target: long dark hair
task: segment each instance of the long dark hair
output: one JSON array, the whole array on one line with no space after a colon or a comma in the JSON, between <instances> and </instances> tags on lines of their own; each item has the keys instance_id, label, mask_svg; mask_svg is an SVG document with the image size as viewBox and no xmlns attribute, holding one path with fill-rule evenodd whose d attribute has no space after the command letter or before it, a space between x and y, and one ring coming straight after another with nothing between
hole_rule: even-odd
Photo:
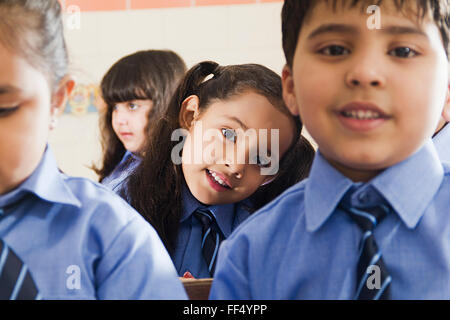
<instances>
[{"instance_id":1,"label":"long dark hair","mask_svg":"<svg viewBox=\"0 0 450 320\"><path fill-rule=\"evenodd\" d=\"M100 182L111 173L121 160L126 150L122 143L115 134L112 125L112 114L115 104L122 102L141 99L151 99L154 105L148 115L147 136L151 134L154 121L160 117L165 112L171 97L179 82L186 72L186 66L182 58L172 51L162 50L140 51L122 58L113 65L104 76L101 82L101 93L107 107L100 116L100 127L102 139L103 162L100 168L92 168L99 176Z\"/></svg>"},{"instance_id":2,"label":"long dark hair","mask_svg":"<svg viewBox=\"0 0 450 320\"><path fill-rule=\"evenodd\" d=\"M206 61L196 65L189 70L177 89L164 116L154 126L153 136L149 139L144 159L139 166L128 179L126 187L122 194L137 211L150 223L154 226L169 252L173 252L177 238L182 208L182 191L184 179L181 166L173 163L171 159L172 149L180 142L171 140L172 133L180 127L179 120L180 109L183 101L190 95L196 95L199 99L199 108L202 112L214 101L220 100L224 101L247 91L253 91L266 97L275 107L291 117L295 125L295 139L280 163L279 175L269 184L260 188L251 198L252 210L256 210L276 197L288 187L301 180L307 176L314 156L314 149L308 141L301 136L302 124L298 117L291 116L282 99L282 92L281 79L277 74L265 67L255 64L220 66L216 62ZM213 75L212 79L204 81L208 75Z\"/></svg>"}]
</instances>

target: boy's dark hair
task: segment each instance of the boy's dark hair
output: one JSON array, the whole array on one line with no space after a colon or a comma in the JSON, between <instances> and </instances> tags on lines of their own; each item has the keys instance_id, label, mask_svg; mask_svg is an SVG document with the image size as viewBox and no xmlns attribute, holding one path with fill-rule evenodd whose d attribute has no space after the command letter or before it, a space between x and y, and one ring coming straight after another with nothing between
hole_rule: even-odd
<instances>
[{"instance_id":1,"label":"boy's dark hair","mask_svg":"<svg viewBox=\"0 0 450 320\"><path fill-rule=\"evenodd\" d=\"M191 95L198 95L200 112L204 112L211 103L218 100L225 101L240 94L250 91L260 94L267 98L275 108L290 116L295 124L295 139L281 161L279 173L275 180L268 184L259 188L257 192L250 197L252 204L252 211L261 207L272 200L290 186L303 179L308 175L314 154L314 150L311 145L301 134L302 125L298 117L293 117L289 112L283 101L281 79L276 73L260 65L252 64L241 65L221 66L214 62L206 61L196 65L189 70L177 89L165 114L157 123L145 151L145 156L140 165L128 179L127 184L122 195L157 231L167 249L172 253L175 247L183 207L182 200L182 191L184 180L181 166L173 163L171 157L172 150L180 142L171 140L172 132L180 128L179 117L182 102ZM204 81L209 75L214 75L211 79Z\"/></svg>"},{"instance_id":2,"label":"boy's dark hair","mask_svg":"<svg viewBox=\"0 0 450 320\"><path fill-rule=\"evenodd\" d=\"M0 41L5 47L20 55L26 59L29 64L46 74L53 90L56 89L58 82L67 74L68 66L68 57L63 30L63 24L61 16L61 7L58 0L0 0L0 30L1 34Z\"/></svg>"},{"instance_id":3,"label":"boy's dark hair","mask_svg":"<svg viewBox=\"0 0 450 320\"><path fill-rule=\"evenodd\" d=\"M282 19L282 43L287 65L292 68L293 60L301 28L305 18L319 1L331 2L335 10L338 1L341 1L343 5L349 3L350 7L352 8L359 4L362 6L375 4L380 5L383 0L368 1L366 0L285 0L281 15ZM434 20L440 31L443 41L444 47L448 57L449 56L450 18L450 8L448 0L414 0L417 5L418 11L418 17L424 18L426 14L431 13ZM403 9L405 5L411 5L412 0L389 0L393 1L398 10Z\"/></svg>"},{"instance_id":4,"label":"boy's dark hair","mask_svg":"<svg viewBox=\"0 0 450 320\"><path fill-rule=\"evenodd\" d=\"M112 125L112 115L114 107L117 103L135 100L152 100L153 106L148 115L148 122L146 130L149 136L155 120L165 113L171 97L177 86L187 69L184 61L175 52L167 50L149 50L140 51L122 58L111 67L104 76L101 82L101 90L103 99L108 107L100 115L100 127L102 139L103 161L101 168L92 167L98 175L100 182L111 173L121 160L126 150L114 131Z\"/></svg>"}]
</instances>

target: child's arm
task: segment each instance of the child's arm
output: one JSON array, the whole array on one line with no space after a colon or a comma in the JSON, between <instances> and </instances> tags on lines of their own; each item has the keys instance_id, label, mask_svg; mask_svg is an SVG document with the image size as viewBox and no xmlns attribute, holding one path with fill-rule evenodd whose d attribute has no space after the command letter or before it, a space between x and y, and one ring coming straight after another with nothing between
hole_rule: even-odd
<instances>
[{"instance_id":1,"label":"child's arm","mask_svg":"<svg viewBox=\"0 0 450 320\"><path fill-rule=\"evenodd\" d=\"M98 299L187 299L186 293L173 265L172 261L156 232L149 224L121 199L111 204L110 210L120 211L130 218L121 228L114 231L115 234L104 250L94 270ZM101 215L102 225L114 224L114 221L105 221L107 215L104 211ZM114 215L110 214L109 220L115 219ZM98 210L105 211L105 206Z\"/></svg>"}]
</instances>

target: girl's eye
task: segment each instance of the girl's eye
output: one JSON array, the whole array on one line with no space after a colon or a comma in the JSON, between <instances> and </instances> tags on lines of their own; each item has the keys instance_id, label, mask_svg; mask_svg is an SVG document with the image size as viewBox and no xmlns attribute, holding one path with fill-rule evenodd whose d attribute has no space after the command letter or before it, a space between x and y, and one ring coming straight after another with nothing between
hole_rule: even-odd
<instances>
[{"instance_id":1,"label":"girl's eye","mask_svg":"<svg viewBox=\"0 0 450 320\"><path fill-rule=\"evenodd\" d=\"M229 140L233 142L234 144L236 141L236 132L234 130L230 129L229 129L222 128L221 130L224 137Z\"/></svg>"},{"instance_id":2,"label":"girl's eye","mask_svg":"<svg viewBox=\"0 0 450 320\"><path fill-rule=\"evenodd\" d=\"M270 159L269 159L265 157L263 157L257 156L256 159L256 164L261 167L266 168L266 167L270 167Z\"/></svg>"},{"instance_id":3,"label":"girl's eye","mask_svg":"<svg viewBox=\"0 0 450 320\"><path fill-rule=\"evenodd\" d=\"M131 110L135 110L139 108L139 105L138 105L134 103L129 103L129 109Z\"/></svg>"},{"instance_id":4,"label":"girl's eye","mask_svg":"<svg viewBox=\"0 0 450 320\"><path fill-rule=\"evenodd\" d=\"M415 56L418 55L418 52L408 47L399 47L389 51L389 55L395 56L401 58L410 58Z\"/></svg>"},{"instance_id":5,"label":"girl's eye","mask_svg":"<svg viewBox=\"0 0 450 320\"><path fill-rule=\"evenodd\" d=\"M349 50L342 46L338 45L330 45L318 51L320 53L324 55L331 56L336 56L347 55L351 52Z\"/></svg>"}]
</instances>

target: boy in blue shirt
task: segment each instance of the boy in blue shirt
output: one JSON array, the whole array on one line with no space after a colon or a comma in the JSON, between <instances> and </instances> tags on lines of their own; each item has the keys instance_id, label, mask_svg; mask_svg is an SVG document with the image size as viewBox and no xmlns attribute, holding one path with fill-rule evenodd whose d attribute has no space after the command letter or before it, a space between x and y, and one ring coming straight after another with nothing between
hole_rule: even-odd
<instances>
[{"instance_id":1,"label":"boy in blue shirt","mask_svg":"<svg viewBox=\"0 0 450 320\"><path fill-rule=\"evenodd\" d=\"M448 67L449 9L447 0L413 1L382 1L379 7L370 6L382 20L366 14L367 1L308 1L286 0L283 9L283 45L288 64L283 70L284 98L292 113L300 115L307 129L319 147L309 178L291 188L247 220L221 246L211 295L212 299L450 299L450 257L448 248L450 244L450 167L441 162L430 138L437 127L444 106L449 104Z\"/></svg>"}]
</instances>

